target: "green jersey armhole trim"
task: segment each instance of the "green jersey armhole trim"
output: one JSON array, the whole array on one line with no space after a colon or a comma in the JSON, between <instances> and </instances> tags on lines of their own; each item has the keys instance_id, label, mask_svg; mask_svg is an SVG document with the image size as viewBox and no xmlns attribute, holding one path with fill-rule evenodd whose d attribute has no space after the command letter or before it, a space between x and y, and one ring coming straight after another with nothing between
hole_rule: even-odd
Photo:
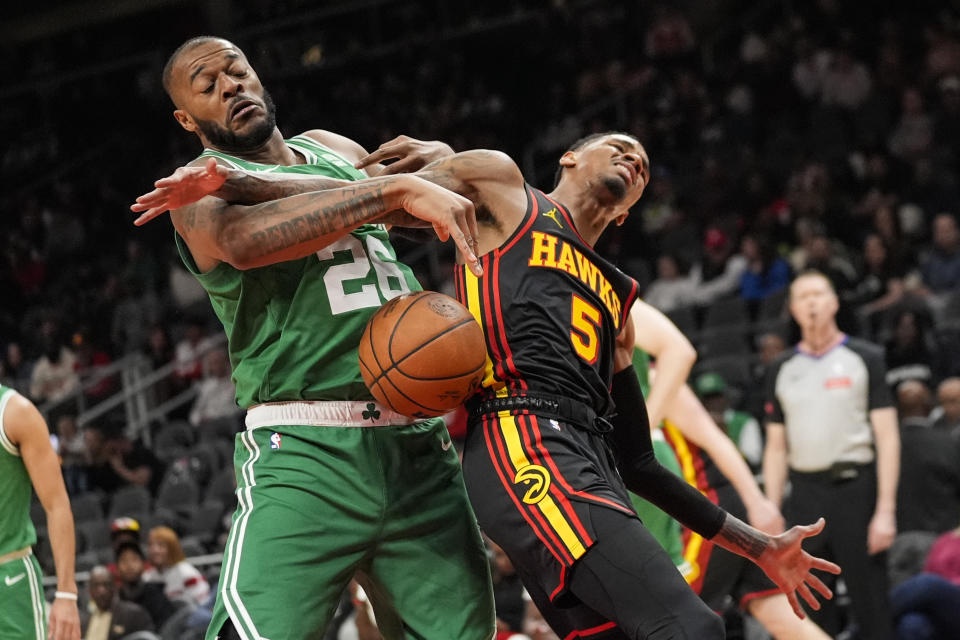
<instances>
[{"instance_id":1,"label":"green jersey armhole trim","mask_svg":"<svg viewBox=\"0 0 960 640\"><path fill-rule=\"evenodd\" d=\"M311 163L315 163L317 159L316 154L318 150L336 157L352 168L353 164L340 154L312 138L304 134L299 134L291 138L286 141L288 145L304 153L309 153L314 156L312 159L308 158ZM365 173L361 170L358 171Z\"/></svg>"},{"instance_id":2,"label":"green jersey armhole trim","mask_svg":"<svg viewBox=\"0 0 960 640\"><path fill-rule=\"evenodd\" d=\"M207 148L205 148L203 152L197 158L206 157L214 157L222 160L228 164L232 168L238 170L243 170L245 169L235 162L229 155ZM266 167L271 165L262 165ZM253 164L259 164L258 162Z\"/></svg>"},{"instance_id":3,"label":"green jersey armhole trim","mask_svg":"<svg viewBox=\"0 0 960 640\"><path fill-rule=\"evenodd\" d=\"M207 281L212 284L217 282L222 278L227 276L236 269L228 263L221 261L212 269L207 272L201 272L197 266L188 245L176 230L174 230L175 242L184 264L189 272L199 280L203 281Z\"/></svg>"},{"instance_id":4,"label":"green jersey armhole trim","mask_svg":"<svg viewBox=\"0 0 960 640\"><path fill-rule=\"evenodd\" d=\"M8 389L0 398L0 443L7 452L16 457L20 457L19 449L8 437L5 431L4 422L4 417L6 406L9 400L16 392L12 389Z\"/></svg>"}]
</instances>

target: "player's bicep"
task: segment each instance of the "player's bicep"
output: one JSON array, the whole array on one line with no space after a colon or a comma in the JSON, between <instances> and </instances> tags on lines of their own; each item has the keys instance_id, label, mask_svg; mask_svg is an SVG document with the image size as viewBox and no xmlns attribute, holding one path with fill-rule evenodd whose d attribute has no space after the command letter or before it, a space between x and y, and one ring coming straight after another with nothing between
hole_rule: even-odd
<instances>
[{"instance_id":1,"label":"player's bicep","mask_svg":"<svg viewBox=\"0 0 960 640\"><path fill-rule=\"evenodd\" d=\"M195 203L181 207L171 212L171 220L177 232L187 244L199 268L205 271L201 263L211 261L229 261L230 245L229 228L224 224L224 215L229 205L224 200L208 195Z\"/></svg>"},{"instance_id":2,"label":"player's bicep","mask_svg":"<svg viewBox=\"0 0 960 640\"><path fill-rule=\"evenodd\" d=\"M41 414L31 403L21 396L15 394L9 401L4 414L4 427L9 437L17 447L38 497L45 508L49 506L55 498L65 493L58 457L51 442L48 428Z\"/></svg>"}]
</instances>

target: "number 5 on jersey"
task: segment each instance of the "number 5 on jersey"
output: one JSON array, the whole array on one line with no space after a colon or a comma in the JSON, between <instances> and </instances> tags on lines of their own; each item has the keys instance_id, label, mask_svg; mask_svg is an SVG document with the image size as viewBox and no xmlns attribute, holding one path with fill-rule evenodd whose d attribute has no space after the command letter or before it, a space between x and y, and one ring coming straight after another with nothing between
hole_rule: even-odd
<instances>
[{"instance_id":1,"label":"number 5 on jersey","mask_svg":"<svg viewBox=\"0 0 960 640\"><path fill-rule=\"evenodd\" d=\"M578 295L573 294L572 298L570 339L576 352L583 360L592 365L597 361L599 349L599 331L602 315L598 309Z\"/></svg>"}]
</instances>

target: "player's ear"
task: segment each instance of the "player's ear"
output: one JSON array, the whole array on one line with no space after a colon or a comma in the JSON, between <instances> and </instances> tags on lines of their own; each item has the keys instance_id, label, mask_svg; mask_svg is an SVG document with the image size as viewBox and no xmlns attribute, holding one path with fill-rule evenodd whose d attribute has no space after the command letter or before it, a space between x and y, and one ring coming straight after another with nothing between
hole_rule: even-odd
<instances>
[{"instance_id":1,"label":"player's ear","mask_svg":"<svg viewBox=\"0 0 960 640\"><path fill-rule=\"evenodd\" d=\"M629 214L629 209L628 209L614 219L616 226L622 226L625 222Z\"/></svg>"},{"instance_id":2,"label":"player's ear","mask_svg":"<svg viewBox=\"0 0 960 640\"><path fill-rule=\"evenodd\" d=\"M181 109L176 109L173 114L178 123L186 130L192 132L196 130L197 128L196 124L192 117L185 111Z\"/></svg>"},{"instance_id":3,"label":"player's ear","mask_svg":"<svg viewBox=\"0 0 960 640\"><path fill-rule=\"evenodd\" d=\"M575 152L571 151L566 151L561 157L559 161L560 166L566 168L576 166L577 160L577 156Z\"/></svg>"}]
</instances>

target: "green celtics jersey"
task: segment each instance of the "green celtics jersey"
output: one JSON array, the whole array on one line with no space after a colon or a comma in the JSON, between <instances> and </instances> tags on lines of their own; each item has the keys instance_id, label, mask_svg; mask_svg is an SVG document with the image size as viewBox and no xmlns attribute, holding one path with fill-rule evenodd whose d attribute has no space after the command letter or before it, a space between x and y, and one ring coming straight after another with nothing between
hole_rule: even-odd
<instances>
[{"instance_id":1,"label":"green celtics jersey","mask_svg":"<svg viewBox=\"0 0 960 640\"><path fill-rule=\"evenodd\" d=\"M333 244L308 257L242 271L222 261L210 272L200 273L183 239L175 235L180 256L207 292L226 333L239 405L244 408L267 402L306 400L365 400L372 399L360 375L356 349L368 319L386 300L420 288L410 268L398 261L384 225L363 225ZM207 149L201 156L214 156L241 170L263 172L313 174L351 180L366 178L347 161L302 134L285 142L306 158L306 164L293 166L265 165L246 161Z\"/></svg>"},{"instance_id":2,"label":"green celtics jersey","mask_svg":"<svg viewBox=\"0 0 960 640\"><path fill-rule=\"evenodd\" d=\"M32 492L32 484L25 466L20 456L19 448L13 444L7 435L4 419L6 407L11 397L17 392L0 384L0 515L0 556L36 544L36 533L30 518L30 507Z\"/></svg>"}]
</instances>

